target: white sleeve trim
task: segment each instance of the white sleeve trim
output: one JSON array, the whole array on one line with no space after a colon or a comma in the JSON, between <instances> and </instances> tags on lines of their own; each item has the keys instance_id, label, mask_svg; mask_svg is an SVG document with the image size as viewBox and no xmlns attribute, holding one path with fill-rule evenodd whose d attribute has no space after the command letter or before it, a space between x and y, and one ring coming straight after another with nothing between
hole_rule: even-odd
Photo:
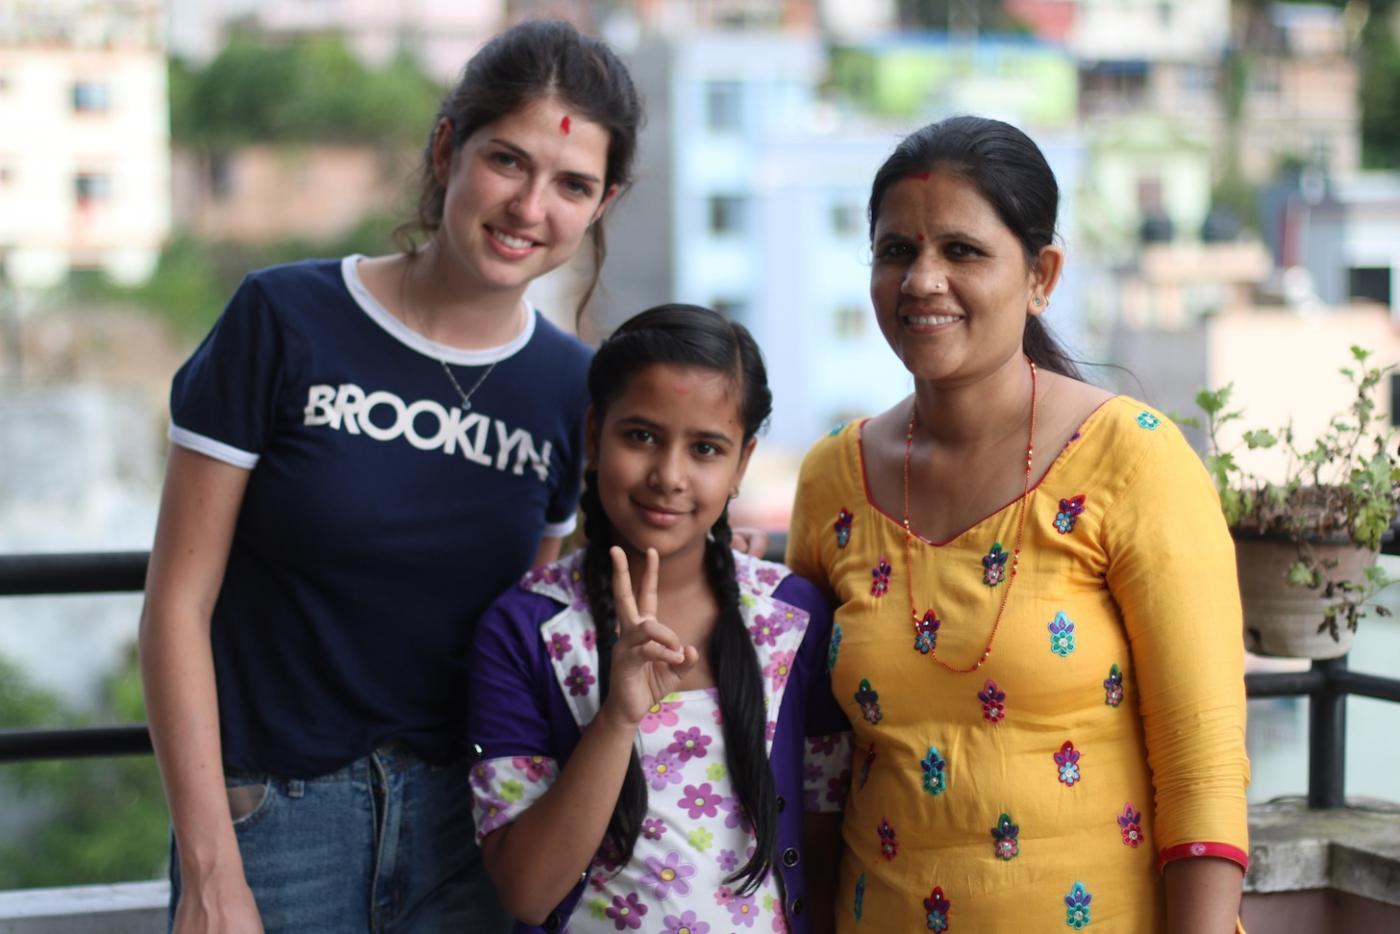
<instances>
[{"instance_id":1,"label":"white sleeve trim","mask_svg":"<svg viewBox=\"0 0 1400 934\"><path fill-rule=\"evenodd\" d=\"M259 456L208 437L177 426L172 423L168 431L168 438L172 443L239 468L250 470L258 464Z\"/></svg>"},{"instance_id":2,"label":"white sleeve trim","mask_svg":"<svg viewBox=\"0 0 1400 934\"><path fill-rule=\"evenodd\" d=\"M560 522L554 523L548 523L544 526L543 533L543 537L549 538L550 537L563 538L573 533L577 527L577 514L572 514L566 519Z\"/></svg>"}]
</instances>

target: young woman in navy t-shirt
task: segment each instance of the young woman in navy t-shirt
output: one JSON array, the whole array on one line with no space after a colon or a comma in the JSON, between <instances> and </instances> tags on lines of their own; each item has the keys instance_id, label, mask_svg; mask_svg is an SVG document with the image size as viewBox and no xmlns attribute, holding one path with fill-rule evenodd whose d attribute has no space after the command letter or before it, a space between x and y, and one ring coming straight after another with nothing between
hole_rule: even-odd
<instances>
[{"instance_id":1,"label":"young woman in navy t-shirt","mask_svg":"<svg viewBox=\"0 0 1400 934\"><path fill-rule=\"evenodd\" d=\"M474 848L464 740L465 666L476 616L531 565L551 561L573 526L582 464L587 347L544 320L522 297L531 281L571 259L587 238L602 261L602 213L628 180L641 111L627 70L606 46L561 23L525 23L497 36L474 57L438 115L425 155L418 225L427 238L394 255L296 263L251 274L173 383L170 458L142 613L140 643L150 727L173 821L171 925L174 930L491 930L506 925Z\"/></svg>"}]
</instances>

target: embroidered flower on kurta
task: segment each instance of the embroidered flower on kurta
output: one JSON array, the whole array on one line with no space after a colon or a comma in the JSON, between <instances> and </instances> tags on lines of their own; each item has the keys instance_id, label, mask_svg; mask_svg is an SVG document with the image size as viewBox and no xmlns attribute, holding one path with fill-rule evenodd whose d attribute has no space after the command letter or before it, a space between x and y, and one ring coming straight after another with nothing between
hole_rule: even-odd
<instances>
[{"instance_id":1,"label":"embroidered flower on kurta","mask_svg":"<svg viewBox=\"0 0 1400 934\"><path fill-rule=\"evenodd\" d=\"M1123 683L1123 675L1117 664L1112 664L1108 677L1103 682L1105 690L1105 704L1112 707L1118 707L1122 702L1124 696Z\"/></svg>"},{"instance_id":2,"label":"embroidered flower on kurta","mask_svg":"<svg viewBox=\"0 0 1400 934\"><path fill-rule=\"evenodd\" d=\"M557 660L561 659L571 650L571 638L569 634L565 633L553 633L550 638L548 649L551 656Z\"/></svg>"},{"instance_id":3,"label":"embroidered flower on kurta","mask_svg":"<svg viewBox=\"0 0 1400 934\"><path fill-rule=\"evenodd\" d=\"M870 774L871 769L876 759L877 752L875 743L872 741L865 754L860 773L859 785L862 789L867 782Z\"/></svg>"},{"instance_id":4,"label":"embroidered flower on kurta","mask_svg":"<svg viewBox=\"0 0 1400 934\"><path fill-rule=\"evenodd\" d=\"M1059 781L1068 786L1072 786L1081 778L1079 766L1080 753L1074 746L1072 742L1067 740L1062 745L1059 751L1053 755L1058 768Z\"/></svg>"},{"instance_id":5,"label":"embroidered flower on kurta","mask_svg":"<svg viewBox=\"0 0 1400 934\"><path fill-rule=\"evenodd\" d=\"M1131 802L1126 802L1123 813L1116 819L1119 825L1123 843L1129 847L1137 848L1145 838L1141 826L1141 813L1135 810Z\"/></svg>"},{"instance_id":6,"label":"embroidered flower on kurta","mask_svg":"<svg viewBox=\"0 0 1400 934\"><path fill-rule=\"evenodd\" d=\"M796 653L792 651L773 652L768 663L764 666L763 673L770 678L773 692L777 692L783 688L791 672L791 667Z\"/></svg>"},{"instance_id":7,"label":"embroidered flower on kurta","mask_svg":"<svg viewBox=\"0 0 1400 934\"><path fill-rule=\"evenodd\" d=\"M644 903L640 902L636 893L628 893L626 897L615 895L612 900L612 905L606 909L606 916L614 922L615 929L619 931L640 929L642 922L642 918L649 910Z\"/></svg>"},{"instance_id":8,"label":"embroidered flower on kurta","mask_svg":"<svg viewBox=\"0 0 1400 934\"><path fill-rule=\"evenodd\" d=\"M679 784L682 780L682 770L681 763L668 749L654 755L646 754L641 757L641 765L644 775L652 789L660 791L665 789L668 784Z\"/></svg>"},{"instance_id":9,"label":"embroidered flower on kurta","mask_svg":"<svg viewBox=\"0 0 1400 934\"><path fill-rule=\"evenodd\" d=\"M663 821L653 818L646 818L643 823L642 828L642 834L646 839L654 841L660 840L666 831L666 827Z\"/></svg>"},{"instance_id":10,"label":"embroidered flower on kurta","mask_svg":"<svg viewBox=\"0 0 1400 934\"><path fill-rule=\"evenodd\" d=\"M706 747L712 743L712 738L701 731L699 727L692 727L684 731L678 730L673 732L674 740L668 747L666 751L677 756L682 763L694 758L704 758L707 754Z\"/></svg>"},{"instance_id":11,"label":"embroidered flower on kurta","mask_svg":"<svg viewBox=\"0 0 1400 934\"><path fill-rule=\"evenodd\" d=\"M651 706L638 725L642 732L651 733L663 726L673 726L678 722L679 718L675 711L680 705L680 701L663 701Z\"/></svg>"},{"instance_id":12,"label":"embroidered flower on kurta","mask_svg":"<svg viewBox=\"0 0 1400 934\"><path fill-rule=\"evenodd\" d=\"M1075 650L1075 624L1064 614L1061 610L1047 626L1050 634L1050 650L1061 657L1066 657Z\"/></svg>"},{"instance_id":13,"label":"embroidered flower on kurta","mask_svg":"<svg viewBox=\"0 0 1400 934\"><path fill-rule=\"evenodd\" d=\"M752 928L760 912L755 897L751 896L736 896L730 899L726 907L730 910L732 924Z\"/></svg>"},{"instance_id":14,"label":"embroidered flower on kurta","mask_svg":"<svg viewBox=\"0 0 1400 934\"><path fill-rule=\"evenodd\" d=\"M655 856L648 856L645 860L646 871L641 883L649 889L656 898L666 898L673 888L676 894L683 896L690 894L691 886L687 880L696 874L696 867L685 862L680 853L671 850L663 861Z\"/></svg>"},{"instance_id":15,"label":"embroidered flower on kurta","mask_svg":"<svg viewBox=\"0 0 1400 934\"><path fill-rule=\"evenodd\" d=\"M835 623L833 627L828 650L827 663L828 672L833 671L838 658L840 646L842 638L842 629L840 623Z\"/></svg>"},{"instance_id":16,"label":"embroidered flower on kurta","mask_svg":"<svg viewBox=\"0 0 1400 934\"><path fill-rule=\"evenodd\" d=\"M698 919L695 911L686 911L679 915L667 915L664 920L664 928L662 934L710 934L710 925L706 922Z\"/></svg>"},{"instance_id":17,"label":"embroidered flower on kurta","mask_svg":"<svg viewBox=\"0 0 1400 934\"><path fill-rule=\"evenodd\" d=\"M776 613L771 616L765 616L755 613L754 624L749 627L752 640L756 646L772 646L776 644L776 638L784 632L786 627L786 618L781 614Z\"/></svg>"},{"instance_id":18,"label":"embroidered flower on kurta","mask_svg":"<svg viewBox=\"0 0 1400 934\"><path fill-rule=\"evenodd\" d=\"M994 680L989 679L985 684L983 690L976 695L982 704L984 720L993 724L1001 722L1005 716L1005 692L1001 691Z\"/></svg>"},{"instance_id":19,"label":"embroidered flower on kurta","mask_svg":"<svg viewBox=\"0 0 1400 934\"><path fill-rule=\"evenodd\" d=\"M880 839L880 850L884 860L893 860L897 854L898 846L894 829L887 818L883 818L877 829Z\"/></svg>"},{"instance_id":20,"label":"embroidered flower on kurta","mask_svg":"<svg viewBox=\"0 0 1400 934\"><path fill-rule=\"evenodd\" d=\"M936 796L942 793L946 787L946 761L940 757L937 747L930 746L926 755L920 762L923 773L923 787L926 792Z\"/></svg>"},{"instance_id":21,"label":"embroidered flower on kurta","mask_svg":"<svg viewBox=\"0 0 1400 934\"><path fill-rule=\"evenodd\" d=\"M937 932L943 932L948 930L948 920L947 916L950 909L950 902L945 897L941 887L935 886L932 890L929 897L923 902L926 913L927 929Z\"/></svg>"},{"instance_id":22,"label":"embroidered flower on kurta","mask_svg":"<svg viewBox=\"0 0 1400 934\"><path fill-rule=\"evenodd\" d=\"M565 682L569 689L569 693L573 696L586 695L590 685L596 683L596 679L592 675L590 666L585 665L576 665L571 667L569 675L565 678Z\"/></svg>"},{"instance_id":23,"label":"embroidered flower on kurta","mask_svg":"<svg viewBox=\"0 0 1400 934\"><path fill-rule=\"evenodd\" d=\"M1160 424L1160 418L1148 411L1145 410L1137 415L1136 420L1138 425L1142 428L1148 430L1155 430Z\"/></svg>"},{"instance_id":24,"label":"embroidered flower on kurta","mask_svg":"<svg viewBox=\"0 0 1400 934\"><path fill-rule=\"evenodd\" d=\"M1075 528L1077 518L1085 511L1086 494L1080 494L1068 499L1060 499L1059 504L1059 510L1054 521L1054 526L1060 534L1067 534Z\"/></svg>"},{"instance_id":25,"label":"embroidered flower on kurta","mask_svg":"<svg viewBox=\"0 0 1400 934\"><path fill-rule=\"evenodd\" d=\"M1019 855L1019 845L1018 840L1019 826L1013 822L1009 814L1003 812L999 817L997 825L990 830L994 840L994 852L996 857L1004 861L1009 861Z\"/></svg>"},{"instance_id":26,"label":"embroidered flower on kurta","mask_svg":"<svg viewBox=\"0 0 1400 934\"><path fill-rule=\"evenodd\" d=\"M937 631L940 627L941 623L933 609L929 609L915 627L916 635L914 642L914 648L922 654L927 654L936 648Z\"/></svg>"},{"instance_id":27,"label":"embroidered flower on kurta","mask_svg":"<svg viewBox=\"0 0 1400 934\"><path fill-rule=\"evenodd\" d=\"M848 544L850 538L851 528L853 521L853 515L849 510L842 508L834 525L838 547L843 548Z\"/></svg>"},{"instance_id":28,"label":"embroidered flower on kurta","mask_svg":"<svg viewBox=\"0 0 1400 934\"><path fill-rule=\"evenodd\" d=\"M882 718L878 692L874 691L867 679L863 679L860 683L858 691L854 694L854 699L859 706L865 719L872 724L878 724Z\"/></svg>"},{"instance_id":29,"label":"embroidered flower on kurta","mask_svg":"<svg viewBox=\"0 0 1400 934\"><path fill-rule=\"evenodd\" d=\"M872 596L878 598L884 596L888 590L892 568L886 556L881 556L875 567L871 570L872 580L870 592Z\"/></svg>"},{"instance_id":30,"label":"embroidered flower on kurta","mask_svg":"<svg viewBox=\"0 0 1400 934\"><path fill-rule=\"evenodd\" d=\"M718 815L718 806L724 796L715 793L711 784L706 782L698 786L692 785L685 785L682 796L677 802L678 806L687 811L690 820L698 820L701 816L714 817Z\"/></svg>"},{"instance_id":31,"label":"embroidered flower on kurta","mask_svg":"<svg viewBox=\"0 0 1400 934\"><path fill-rule=\"evenodd\" d=\"M1085 888L1082 882L1076 881L1069 893L1064 898L1067 909L1066 923L1069 927L1079 930L1087 926L1091 920L1090 903L1093 897Z\"/></svg>"},{"instance_id":32,"label":"embroidered flower on kurta","mask_svg":"<svg viewBox=\"0 0 1400 934\"><path fill-rule=\"evenodd\" d=\"M861 921L863 914L863 905L866 886L866 876L862 873L858 878L855 886L853 904L853 913L856 920Z\"/></svg>"},{"instance_id":33,"label":"embroidered flower on kurta","mask_svg":"<svg viewBox=\"0 0 1400 934\"><path fill-rule=\"evenodd\" d=\"M1003 550L1002 544L998 542L993 544L988 554L982 558L982 564L984 569L983 582L986 586L994 587L1005 579L1005 568L1009 554Z\"/></svg>"}]
</instances>

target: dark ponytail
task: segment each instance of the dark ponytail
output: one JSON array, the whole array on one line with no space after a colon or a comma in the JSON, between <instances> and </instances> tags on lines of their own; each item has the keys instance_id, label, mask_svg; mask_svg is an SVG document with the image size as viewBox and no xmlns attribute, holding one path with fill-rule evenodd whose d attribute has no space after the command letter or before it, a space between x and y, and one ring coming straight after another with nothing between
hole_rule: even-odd
<instances>
[{"instance_id":1,"label":"dark ponytail","mask_svg":"<svg viewBox=\"0 0 1400 934\"><path fill-rule=\"evenodd\" d=\"M741 819L755 831L754 855L725 879L742 895L754 892L772 868L777 846L776 792L767 755L767 723L762 672L742 617L726 507L711 529L703 558L706 577L719 609L707 659L716 678L727 762L741 810ZM698 366L732 375L740 391L745 443L757 434L771 413L771 396L760 351L745 328L708 309L685 305L663 305L639 314L622 325L600 348L590 367L589 382L596 431L602 425L608 405L625 391L630 378L653 363ZM613 530L598 493L596 471L588 470L581 501L587 543L583 560L586 591L597 634L600 697L606 699L610 681L611 647L616 640L617 620L611 589ZM648 792L635 748L602 847L606 860L618 868L630 860L647 810Z\"/></svg>"}]
</instances>

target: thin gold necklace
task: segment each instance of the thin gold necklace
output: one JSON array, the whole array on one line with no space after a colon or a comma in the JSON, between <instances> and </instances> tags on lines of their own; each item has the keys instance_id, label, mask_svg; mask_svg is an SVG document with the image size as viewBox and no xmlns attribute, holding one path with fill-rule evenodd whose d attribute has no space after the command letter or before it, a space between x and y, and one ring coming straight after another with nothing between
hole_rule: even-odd
<instances>
[{"instance_id":1,"label":"thin gold necklace","mask_svg":"<svg viewBox=\"0 0 1400 934\"><path fill-rule=\"evenodd\" d=\"M430 353L429 355L438 362L460 399L459 406L464 413L469 413L472 409L471 399L494 370L499 362L499 358L491 362L469 390L464 391L448 363L439 355ZM420 332L425 339L431 341L425 332L424 320L416 313L416 307L410 300L408 284L411 266L406 263L401 286L401 296L407 314L411 308L414 317L420 322Z\"/></svg>"},{"instance_id":2,"label":"thin gold necklace","mask_svg":"<svg viewBox=\"0 0 1400 934\"><path fill-rule=\"evenodd\" d=\"M917 419L917 394L913 398L906 434L906 447L903 468L903 524L905 535L906 576L911 616L915 636L913 649L931 657L937 664L954 673L968 673L979 669L988 661L1018 570L1031 480L1037 400L1037 368L1033 361L1028 360L1031 378L1030 416L1026 448L1024 483L1019 505L1016 536L1010 559L1009 577L985 647L976 661L970 667L956 667L939 658L937 651L937 631L942 624L932 607L920 616L914 597L913 533L910 522L910 473L914 429Z\"/></svg>"}]
</instances>

